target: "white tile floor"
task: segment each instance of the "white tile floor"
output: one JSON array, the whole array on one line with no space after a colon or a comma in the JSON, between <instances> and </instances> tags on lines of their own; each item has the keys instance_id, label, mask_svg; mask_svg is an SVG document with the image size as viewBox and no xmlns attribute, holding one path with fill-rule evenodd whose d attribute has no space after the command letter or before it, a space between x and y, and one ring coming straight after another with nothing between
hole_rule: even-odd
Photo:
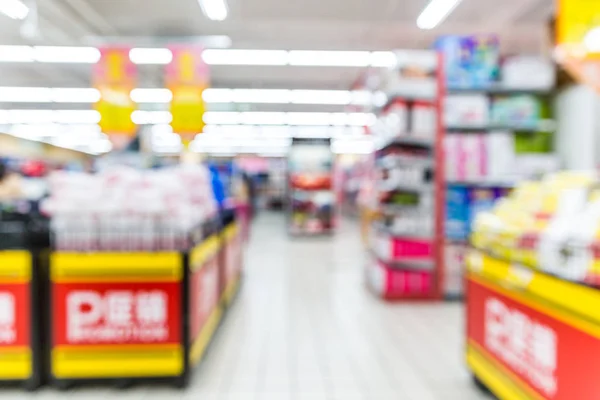
<instances>
[{"instance_id":1,"label":"white tile floor","mask_svg":"<svg viewBox=\"0 0 600 400\"><path fill-rule=\"evenodd\" d=\"M35 394L0 392L1 400L26 398L45 399L104 399L111 396L121 399L238 400L327 400L430 400L470 400L487 398L473 387L462 358L463 336L463 317L461 304L387 304L373 297L363 286L362 271L364 252L360 242L358 225L347 220L334 238L311 238L290 239L285 233L283 216L274 214L263 214L255 223L247 259L245 278L240 295L217 334L204 362L195 372L189 390L179 391L167 388L140 387L120 392L113 389L80 389L62 393L47 389Z\"/></svg>"}]
</instances>

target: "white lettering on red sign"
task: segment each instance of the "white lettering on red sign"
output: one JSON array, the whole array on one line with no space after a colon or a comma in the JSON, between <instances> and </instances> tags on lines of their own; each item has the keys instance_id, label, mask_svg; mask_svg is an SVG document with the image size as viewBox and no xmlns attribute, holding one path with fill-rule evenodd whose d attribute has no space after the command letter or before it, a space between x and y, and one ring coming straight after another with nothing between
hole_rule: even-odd
<instances>
[{"instance_id":1,"label":"white lettering on red sign","mask_svg":"<svg viewBox=\"0 0 600 400\"><path fill-rule=\"evenodd\" d=\"M551 328L533 320L528 316L518 310L509 308L506 304L496 298L487 298L485 306L485 344L487 348L512 368L516 372L528 378L537 388L550 397L554 396L557 390L556 370L557 366L557 335Z\"/></svg>"},{"instance_id":2,"label":"white lettering on red sign","mask_svg":"<svg viewBox=\"0 0 600 400\"><path fill-rule=\"evenodd\" d=\"M70 342L78 343L85 342L160 342L168 338L169 331L168 324L168 301L167 294L162 291L110 291L103 294L92 291L74 291L67 296L67 337Z\"/></svg>"},{"instance_id":3,"label":"white lettering on red sign","mask_svg":"<svg viewBox=\"0 0 600 400\"><path fill-rule=\"evenodd\" d=\"M15 313L15 297L10 293L0 293L0 344L13 344L16 340Z\"/></svg>"}]
</instances>

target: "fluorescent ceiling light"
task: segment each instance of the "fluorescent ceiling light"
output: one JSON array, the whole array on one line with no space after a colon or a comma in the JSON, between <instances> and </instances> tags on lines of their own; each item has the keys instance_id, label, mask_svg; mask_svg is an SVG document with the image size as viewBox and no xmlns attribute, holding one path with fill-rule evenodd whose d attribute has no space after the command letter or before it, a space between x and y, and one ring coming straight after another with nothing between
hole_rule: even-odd
<instances>
[{"instance_id":1,"label":"fluorescent ceiling light","mask_svg":"<svg viewBox=\"0 0 600 400\"><path fill-rule=\"evenodd\" d=\"M284 104L290 102L290 91L283 89L234 89L232 98L234 103L261 103Z\"/></svg>"},{"instance_id":2,"label":"fluorescent ceiling light","mask_svg":"<svg viewBox=\"0 0 600 400\"><path fill-rule=\"evenodd\" d=\"M203 12L208 19L215 21L222 21L226 19L228 15L228 6L226 0L199 0L200 5Z\"/></svg>"},{"instance_id":3,"label":"fluorescent ceiling light","mask_svg":"<svg viewBox=\"0 0 600 400\"><path fill-rule=\"evenodd\" d=\"M298 50L288 51L284 50L234 49L213 49L205 49L202 54L204 61L210 65L244 65L267 66L321 66L344 67L391 67L396 65L396 57L394 53L389 51L324 51ZM32 62L69 63L97 63L102 55L96 47L44 46L19 46L1 45L0 50L0 62ZM166 48L134 48L130 50L130 60L136 64L162 65L169 64L173 58L172 52Z\"/></svg>"},{"instance_id":4,"label":"fluorescent ceiling light","mask_svg":"<svg viewBox=\"0 0 600 400\"><path fill-rule=\"evenodd\" d=\"M202 96L204 101L208 103L233 103L234 98L233 97L233 90L229 89L208 88L203 91Z\"/></svg>"},{"instance_id":5,"label":"fluorescent ceiling light","mask_svg":"<svg viewBox=\"0 0 600 400\"><path fill-rule=\"evenodd\" d=\"M131 61L136 64L148 64L161 65L170 64L173 58L173 55L170 49L164 48L134 48L130 50L129 55Z\"/></svg>"},{"instance_id":6,"label":"fluorescent ceiling light","mask_svg":"<svg viewBox=\"0 0 600 400\"><path fill-rule=\"evenodd\" d=\"M459 5L462 0L431 0L417 19L417 26L421 29L433 29L445 20L448 15Z\"/></svg>"},{"instance_id":7,"label":"fluorescent ceiling light","mask_svg":"<svg viewBox=\"0 0 600 400\"><path fill-rule=\"evenodd\" d=\"M0 102L12 102L19 103L17 102L37 103L35 102L44 103L52 102L52 91L50 88L34 87L0 87Z\"/></svg>"},{"instance_id":8,"label":"fluorescent ceiling light","mask_svg":"<svg viewBox=\"0 0 600 400\"><path fill-rule=\"evenodd\" d=\"M343 90L293 90L291 93L291 103L298 104L319 104L346 105L350 103L352 98L352 92Z\"/></svg>"},{"instance_id":9,"label":"fluorescent ceiling light","mask_svg":"<svg viewBox=\"0 0 600 400\"><path fill-rule=\"evenodd\" d=\"M172 120L172 116L170 112L166 111L145 111L137 110L133 112L131 117L133 122L138 125L146 125L169 124Z\"/></svg>"},{"instance_id":10,"label":"fluorescent ceiling light","mask_svg":"<svg viewBox=\"0 0 600 400\"><path fill-rule=\"evenodd\" d=\"M0 13L2 13L13 19L22 20L26 18L29 12L29 8L20 0L0 0Z\"/></svg>"},{"instance_id":11,"label":"fluorescent ceiling light","mask_svg":"<svg viewBox=\"0 0 600 400\"><path fill-rule=\"evenodd\" d=\"M97 48L91 47L76 47L54 46L34 46L34 56L36 61L46 63L86 63L93 64L98 62L101 57L101 53Z\"/></svg>"},{"instance_id":12,"label":"fluorescent ceiling light","mask_svg":"<svg viewBox=\"0 0 600 400\"><path fill-rule=\"evenodd\" d=\"M97 89L93 88L55 88L51 89L52 93L52 101L59 103L95 103L99 101L101 97L100 93Z\"/></svg>"},{"instance_id":13,"label":"fluorescent ceiling light","mask_svg":"<svg viewBox=\"0 0 600 400\"><path fill-rule=\"evenodd\" d=\"M170 103L173 97L172 93L169 89L161 88L152 88L148 89L144 88L138 88L131 91L130 95L132 100L137 103Z\"/></svg>"},{"instance_id":14,"label":"fluorescent ceiling light","mask_svg":"<svg viewBox=\"0 0 600 400\"><path fill-rule=\"evenodd\" d=\"M35 61L34 53L34 49L30 46L16 46L4 45L0 47L0 62L31 62Z\"/></svg>"},{"instance_id":15,"label":"fluorescent ceiling light","mask_svg":"<svg viewBox=\"0 0 600 400\"><path fill-rule=\"evenodd\" d=\"M226 49L205 49L202 54L203 60L210 65L276 65L280 66L288 64L288 52L284 50L248 50Z\"/></svg>"},{"instance_id":16,"label":"fluorescent ceiling light","mask_svg":"<svg viewBox=\"0 0 600 400\"><path fill-rule=\"evenodd\" d=\"M367 51L313 51L295 50L289 52L289 64L296 66L321 66L354 67L365 67L370 65L371 61L371 53Z\"/></svg>"},{"instance_id":17,"label":"fluorescent ceiling light","mask_svg":"<svg viewBox=\"0 0 600 400\"><path fill-rule=\"evenodd\" d=\"M224 125L236 125L240 123L240 113L236 112L209 112L204 113L203 117L203 121L207 124Z\"/></svg>"},{"instance_id":18,"label":"fluorescent ceiling light","mask_svg":"<svg viewBox=\"0 0 600 400\"><path fill-rule=\"evenodd\" d=\"M397 58L393 51L376 51L371 53L370 66L375 67L392 68L397 65Z\"/></svg>"}]
</instances>

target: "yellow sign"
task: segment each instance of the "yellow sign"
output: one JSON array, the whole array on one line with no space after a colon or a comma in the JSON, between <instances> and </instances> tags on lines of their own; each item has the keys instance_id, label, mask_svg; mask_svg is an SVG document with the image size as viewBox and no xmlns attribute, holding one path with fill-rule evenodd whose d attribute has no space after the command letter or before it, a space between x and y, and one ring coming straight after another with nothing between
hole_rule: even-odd
<instances>
[{"instance_id":1,"label":"yellow sign","mask_svg":"<svg viewBox=\"0 0 600 400\"><path fill-rule=\"evenodd\" d=\"M96 105L96 110L100 113L101 119L99 124L102 131L110 137L114 147L120 148L125 147L138 131L131 117L136 108L136 104L130 99L130 92L135 86L136 68L129 58L129 48L106 48L101 50L101 58L94 70L94 86L100 91L101 99Z\"/></svg>"},{"instance_id":2,"label":"yellow sign","mask_svg":"<svg viewBox=\"0 0 600 400\"><path fill-rule=\"evenodd\" d=\"M581 56L585 54L600 54L600 43L595 44L594 42L600 42L600 2L597 0L558 0L558 6L557 29L557 46L566 53L573 56Z\"/></svg>"},{"instance_id":3,"label":"yellow sign","mask_svg":"<svg viewBox=\"0 0 600 400\"><path fill-rule=\"evenodd\" d=\"M180 135L183 143L187 145L197 134L202 133L205 124L203 118L206 108L202 95L209 83L209 72L208 67L202 59L202 49L191 47L172 47L173 60L166 70L166 83L173 95L171 106L172 121L171 125L175 133Z\"/></svg>"}]
</instances>

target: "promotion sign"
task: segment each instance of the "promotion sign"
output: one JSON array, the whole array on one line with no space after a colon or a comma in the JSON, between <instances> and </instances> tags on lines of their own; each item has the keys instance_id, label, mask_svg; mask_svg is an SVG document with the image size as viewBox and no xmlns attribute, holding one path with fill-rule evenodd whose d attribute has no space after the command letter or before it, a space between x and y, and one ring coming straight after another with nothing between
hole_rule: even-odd
<instances>
[{"instance_id":1,"label":"promotion sign","mask_svg":"<svg viewBox=\"0 0 600 400\"><path fill-rule=\"evenodd\" d=\"M50 273L51 311L51 371L54 378L61 379L88 378L124 378L128 377L177 376L183 372L183 322L182 287L183 265L182 255L175 253L92 253L87 254L56 252L51 255Z\"/></svg>"},{"instance_id":2,"label":"promotion sign","mask_svg":"<svg viewBox=\"0 0 600 400\"><path fill-rule=\"evenodd\" d=\"M0 281L0 353L3 348L18 346L29 346L30 334L30 325L29 316L30 302L29 285L24 283L12 284L2 284Z\"/></svg>"},{"instance_id":3,"label":"promotion sign","mask_svg":"<svg viewBox=\"0 0 600 400\"><path fill-rule=\"evenodd\" d=\"M30 378L33 372L33 363L31 343L31 334L32 330L31 323L32 314L31 287L32 261L31 256L27 251L0 251L0 380L24 380Z\"/></svg>"},{"instance_id":4,"label":"promotion sign","mask_svg":"<svg viewBox=\"0 0 600 400\"><path fill-rule=\"evenodd\" d=\"M542 302L537 302L529 296L514 292L471 273L468 279L468 302L467 306L468 360L471 367L482 380L501 398L520 398L566 400L588 400L600 398L600 386L596 383L600 372L600 326L572 315L564 314L558 309L554 310Z\"/></svg>"},{"instance_id":5,"label":"promotion sign","mask_svg":"<svg viewBox=\"0 0 600 400\"><path fill-rule=\"evenodd\" d=\"M96 109L100 114L100 127L103 132L108 135L115 148L122 149L136 136L137 128L132 119L132 115L136 108L136 104L131 100L130 93L135 88L136 80L136 66L129 59L129 48L117 47L100 48L101 56L100 61L95 65L93 73L93 84L99 90L101 97L96 104Z\"/></svg>"},{"instance_id":6,"label":"promotion sign","mask_svg":"<svg viewBox=\"0 0 600 400\"><path fill-rule=\"evenodd\" d=\"M113 282L109 283L75 283L55 284L53 292L54 323L53 340L55 346L68 345L100 345L175 344L181 341L180 318L180 292L178 284L168 282L136 283L130 282L124 283Z\"/></svg>"},{"instance_id":7,"label":"promotion sign","mask_svg":"<svg viewBox=\"0 0 600 400\"><path fill-rule=\"evenodd\" d=\"M170 48L173 55L173 59L166 69L166 87L171 90L173 96L171 104L172 126L173 132L180 135L184 144L189 144L197 134L202 133L204 126L203 118L206 106L202 96L204 90L209 86L209 68L202 58L202 47L174 46Z\"/></svg>"},{"instance_id":8,"label":"promotion sign","mask_svg":"<svg viewBox=\"0 0 600 400\"><path fill-rule=\"evenodd\" d=\"M213 236L197 246L190 254L190 293L189 297L190 305L190 339L191 343L190 359L192 364L199 362L220 320L221 309L219 305L219 270L218 259L219 241L217 237Z\"/></svg>"}]
</instances>

